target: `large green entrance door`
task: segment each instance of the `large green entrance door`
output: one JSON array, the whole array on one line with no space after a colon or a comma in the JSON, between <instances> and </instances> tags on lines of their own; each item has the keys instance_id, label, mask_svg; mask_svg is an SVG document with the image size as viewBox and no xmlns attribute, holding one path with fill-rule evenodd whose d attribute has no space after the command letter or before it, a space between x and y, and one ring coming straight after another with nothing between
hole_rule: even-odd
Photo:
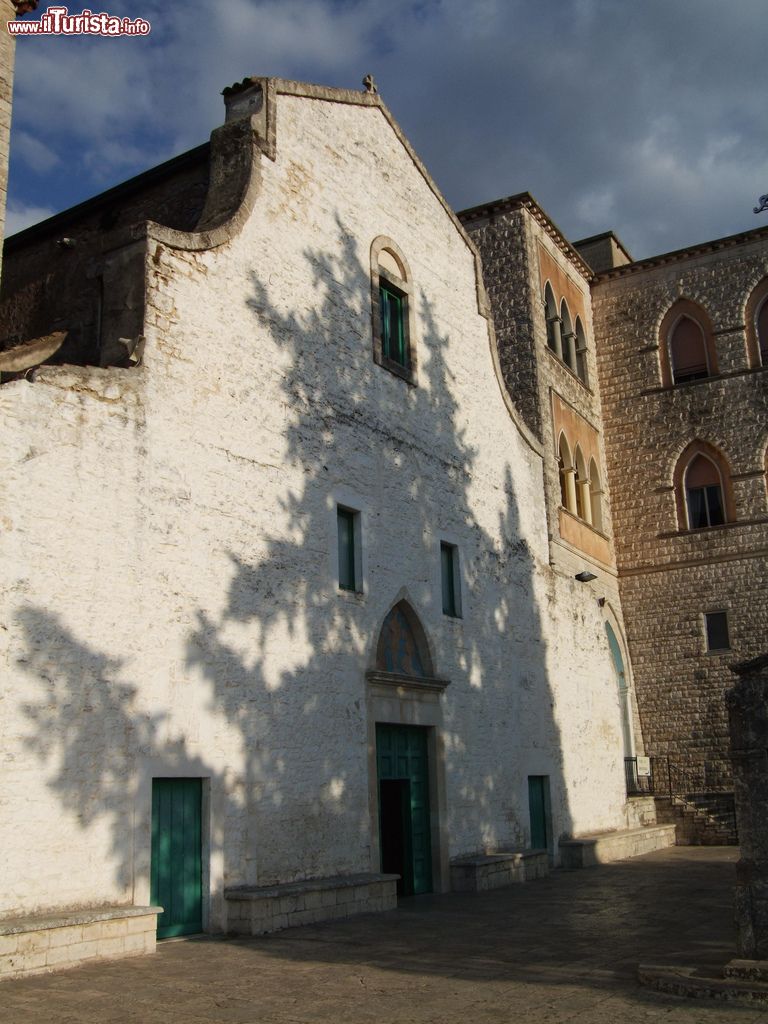
<instances>
[{"instance_id":1,"label":"large green entrance door","mask_svg":"<svg viewBox=\"0 0 768 1024\"><path fill-rule=\"evenodd\" d=\"M383 873L399 873L398 893L404 895L432 892L432 870L429 797L429 776L426 728L377 723L376 730L381 865Z\"/></svg>"},{"instance_id":2,"label":"large green entrance door","mask_svg":"<svg viewBox=\"0 0 768 1024\"><path fill-rule=\"evenodd\" d=\"M152 795L151 902L164 908L158 919L157 937L161 938L196 933L202 930L201 779L160 778L153 780Z\"/></svg>"}]
</instances>

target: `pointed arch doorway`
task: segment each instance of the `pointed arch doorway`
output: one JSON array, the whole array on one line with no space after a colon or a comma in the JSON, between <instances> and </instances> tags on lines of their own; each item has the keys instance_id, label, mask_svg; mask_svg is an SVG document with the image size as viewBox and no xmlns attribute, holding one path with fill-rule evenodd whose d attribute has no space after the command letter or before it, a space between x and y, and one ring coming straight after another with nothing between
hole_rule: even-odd
<instances>
[{"instance_id":1,"label":"pointed arch doorway","mask_svg":"<svg viewBox=\"0 0 768 1024\"><path fill-rule=\"evenodd\" d=\"M375 667L367 672L367 693L369 744L369 799L371 815L372 870L399 875L398 895L415 895L448 889L448 857L444 832L445 798L441 695L450 682L434 673L433 660L426 634L411 604L404 598L391 607L383 622L376 646Z\"/></svg>"}]
</instances>

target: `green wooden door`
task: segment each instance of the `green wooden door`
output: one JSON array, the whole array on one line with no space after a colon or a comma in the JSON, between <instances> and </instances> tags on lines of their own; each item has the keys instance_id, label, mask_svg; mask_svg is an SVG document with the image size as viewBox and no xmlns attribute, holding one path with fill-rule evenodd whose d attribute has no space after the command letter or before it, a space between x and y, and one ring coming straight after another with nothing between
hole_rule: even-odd
<instances>
[{"instance_id":1,"label":"green wooden door","mask_svg":"<svg viewBox=\"0 0 768 1024\"><path fill-rule=\"evenodd\" d=\"M531 848L536 849L549 849L549 830L548 826L549 806L549 794L548 790L549 780L547 776L528 776L530 826L531 830Z\"/></svg>"},{"instance_id":2,"label":"green wooden door","mask_svg":"<svg viewBox=\"0 0 768 1024\"><path fill-rule=\"evenodd\" d=\"M401 890L405 895L432 892L432 867L427 728L384 724L377 724L376 731L380 818L380 844L382 851L389 851L397 844L402 865L402 881ZM403 782L398 788L389 784L396 781Z\"/></svg>"},{"instance_id":3,"label":"green wooden door","mask_svg":"<svg viewBox=\"0 0 768 1024\"><path fill-rule=\"evenodd\" d=\"M163 907L163 912L158 919L157 937L161 938L202 932L201 779L160 778L153 780L152 797L151 898L152 903Z\"/></svg>"}]
</instances>

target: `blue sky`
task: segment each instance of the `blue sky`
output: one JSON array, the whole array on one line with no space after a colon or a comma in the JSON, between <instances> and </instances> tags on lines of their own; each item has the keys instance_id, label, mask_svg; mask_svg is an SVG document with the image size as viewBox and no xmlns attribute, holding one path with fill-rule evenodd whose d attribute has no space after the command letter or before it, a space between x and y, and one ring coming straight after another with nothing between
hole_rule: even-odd
<instances>
[{"instance_id":1,"label":"blue sky","mask_svg":"<svg viewBox=\"0 0 768 1024\"><path fill-rule=\"evenodd\" d=\"M89 9L151 21L149 38L21 38L17 43L8 222L13 231L77 202L201 142L223 118L222 88L248 75L273 75L359 89L364 73L373 72L385 100L448 199L458 209L529 189L570 239L613 228L637 258L768 223L768 214L752 214L758 195L768 192L768 104L765 97L766 24L764 4L755 0L407 0L225 0L170 3L165 0L91 0ZM70 1L70 14L83 9Z\"/></svg>"}]
</instances>

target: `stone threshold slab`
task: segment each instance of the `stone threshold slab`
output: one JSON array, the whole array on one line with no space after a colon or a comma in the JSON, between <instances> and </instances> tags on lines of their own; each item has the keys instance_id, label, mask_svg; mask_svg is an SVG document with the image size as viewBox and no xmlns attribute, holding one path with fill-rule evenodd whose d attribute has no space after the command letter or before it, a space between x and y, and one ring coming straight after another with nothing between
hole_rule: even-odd
<instances>
[{"instance_id":1,"label":"stone threshold slab","mask_svg":"<svg viewBox=\"0 0 768 1024\"><path fill-rule=\"evenodd\" d=\"M112 920L150 915L160 915L164 908L156 906L132 906L111 906L63 911L54 914L34 915L22 917L0 919L0 935L4 936L60 928L64 928Z\"/></svg>"}]
</instances>

